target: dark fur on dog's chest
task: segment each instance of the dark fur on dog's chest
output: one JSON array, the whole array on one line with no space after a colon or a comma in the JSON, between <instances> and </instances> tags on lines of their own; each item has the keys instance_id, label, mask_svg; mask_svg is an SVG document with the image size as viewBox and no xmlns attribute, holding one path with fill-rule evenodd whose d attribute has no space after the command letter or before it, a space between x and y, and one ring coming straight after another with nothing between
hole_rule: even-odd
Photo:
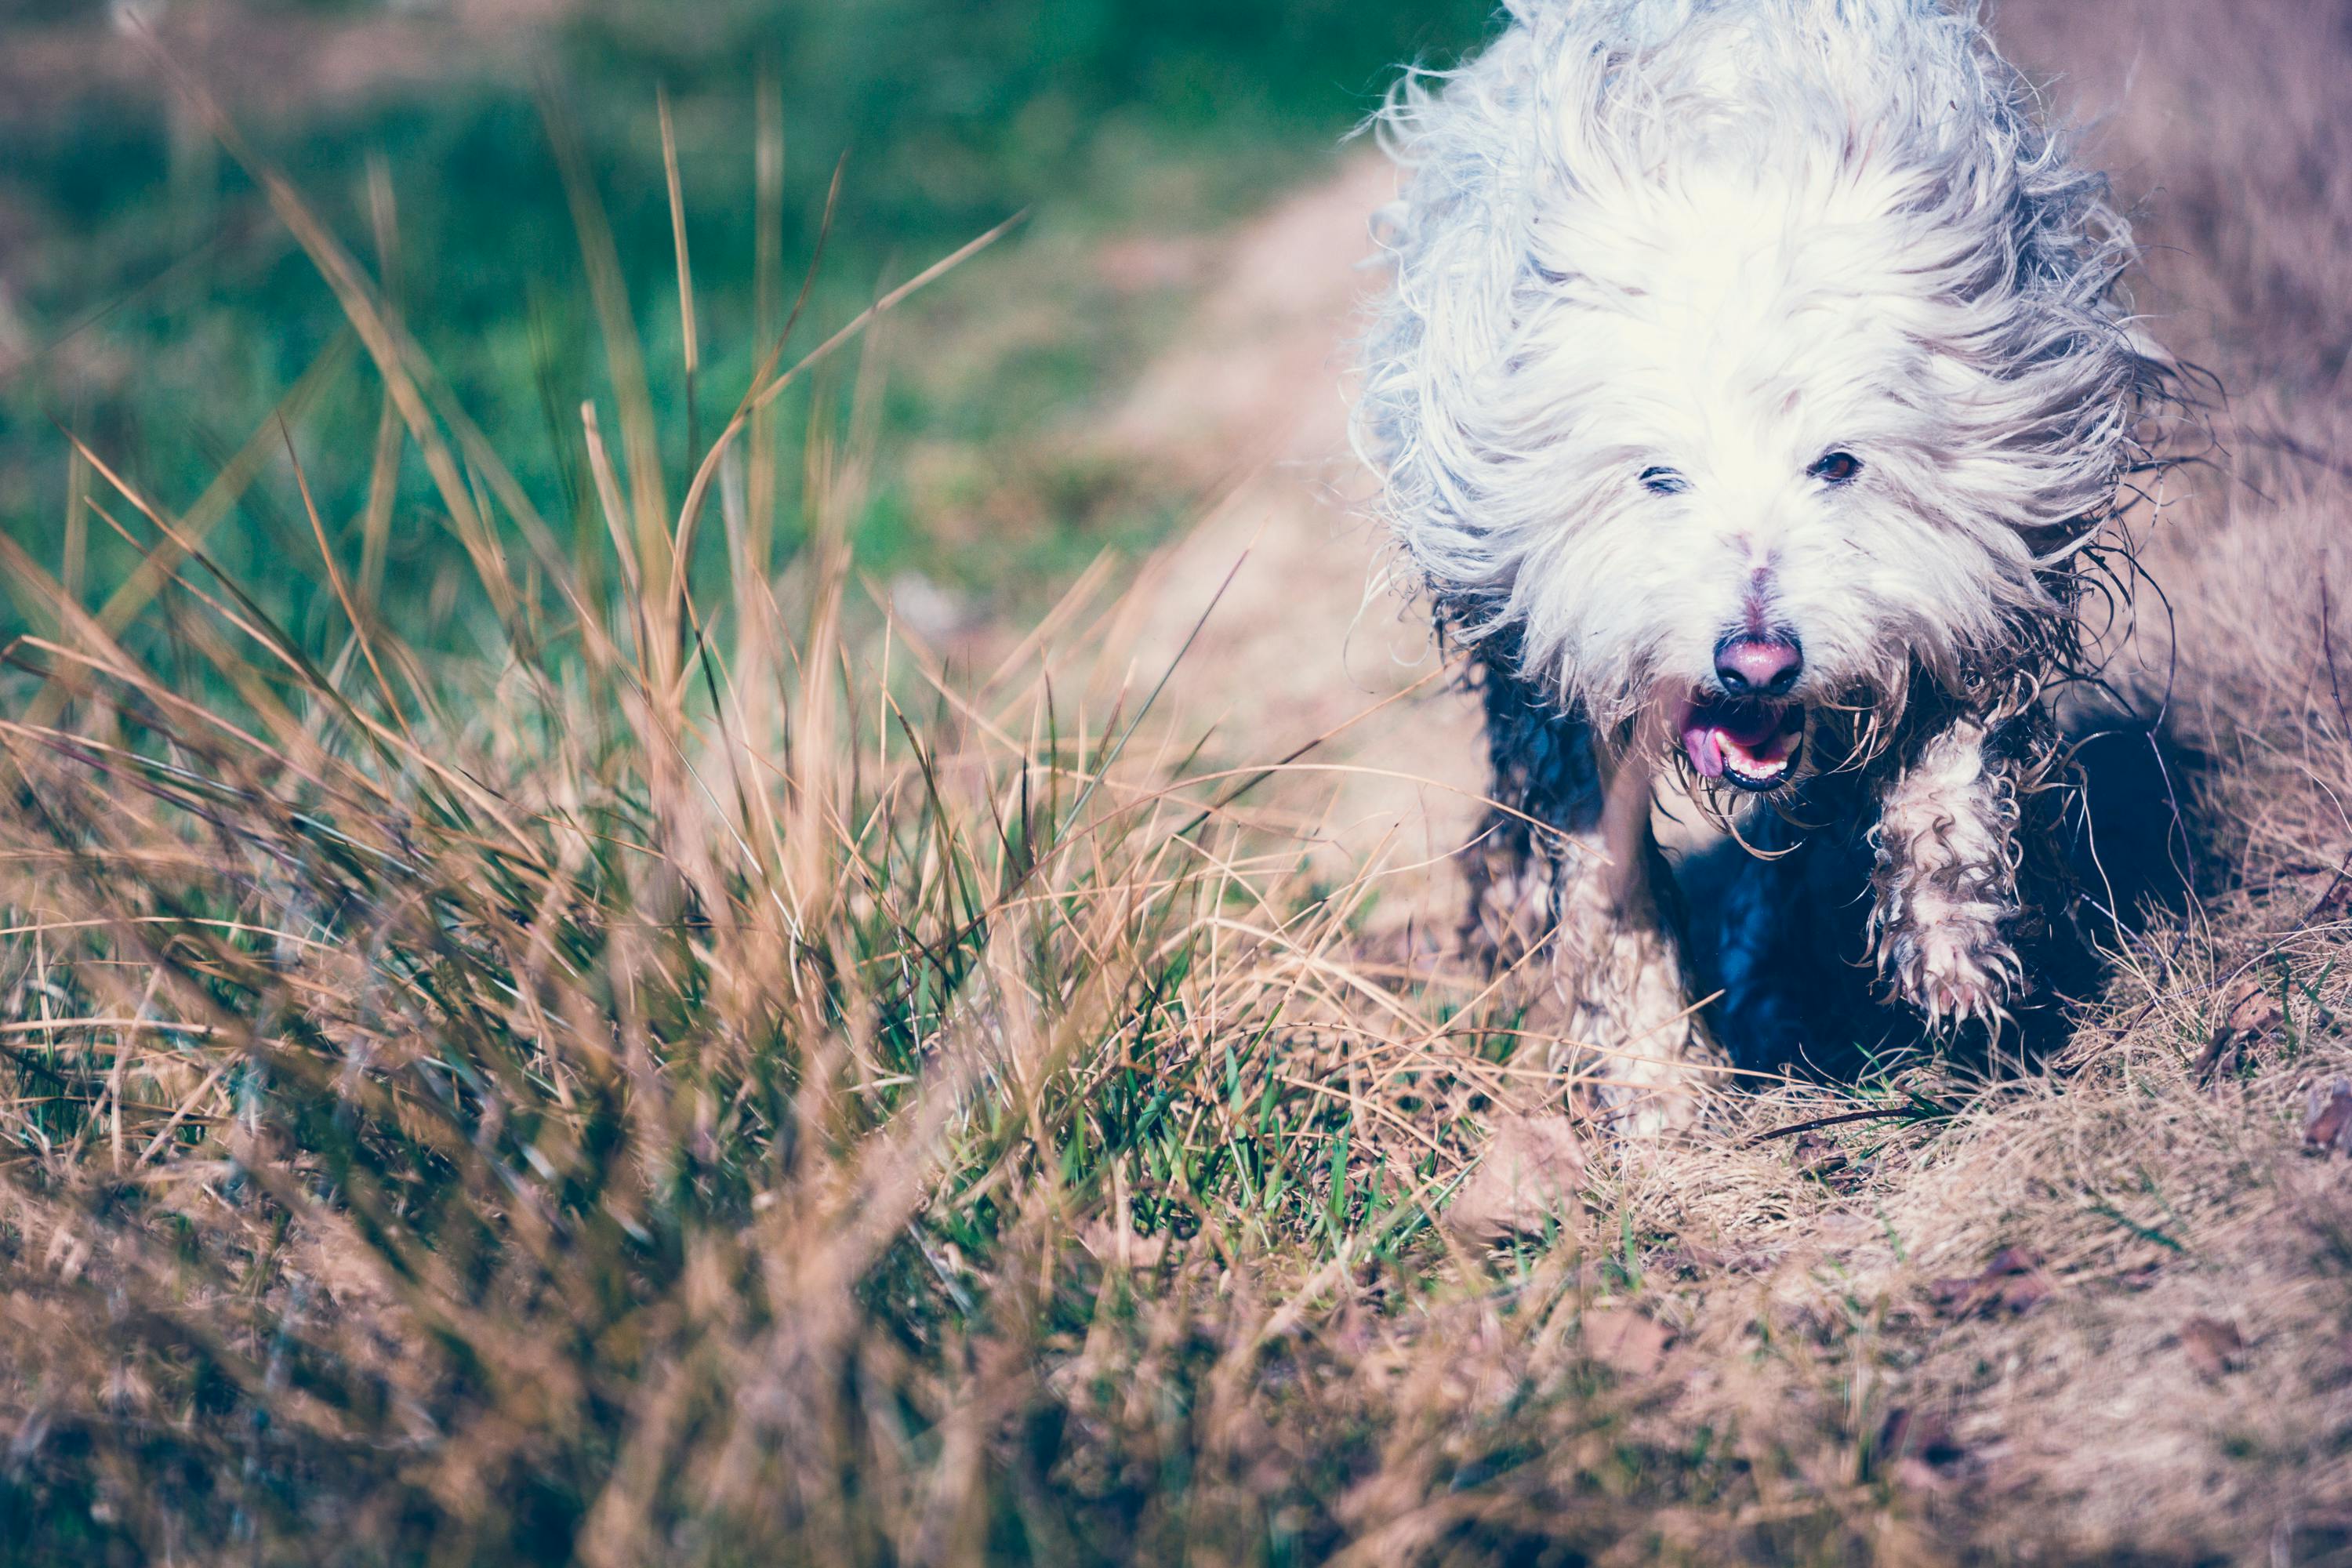
<instances>
[{"instance_id":1,"label":"dark fur on dog's chest","mask_svg":"<svg viewBox=\"0 0 2352 1568\"><path fill-rule=\"evenodd\" d=\"M1819 773L1738 816L1737 829L1674 853L1649 849L1656 917L1673 931L1686 984L1716 1044L1738 1068L1847 1077L1928 1041L1935 1032L1904 999L1879 950L1890 938L1873 924L1891 871L1877 817L1888 780L1955 716L1922 701L1874 765ZM2079 771L2061 763L2053 720L2037 704L1987 731L1985 765L2029 782L2016 795L1998 937L2015 952L2019 980L1998 1018L1943 1031L1945 1046L2037 1056L2063 1037L2071 1003L2089 992L2098 973L2080 915L2105 903L2079 893L2092 846ZM1614 742L1515 671L1516 649L1507 635L1476 647L1470 661L1486 716L1495 803L1466 858L1473 891L1465 937L1496 959L1510 956L1487 908L1540 887L1546 925L1561 919L1560 897L1602 806L1604 751Z\"/></svg>"}]
</instances>

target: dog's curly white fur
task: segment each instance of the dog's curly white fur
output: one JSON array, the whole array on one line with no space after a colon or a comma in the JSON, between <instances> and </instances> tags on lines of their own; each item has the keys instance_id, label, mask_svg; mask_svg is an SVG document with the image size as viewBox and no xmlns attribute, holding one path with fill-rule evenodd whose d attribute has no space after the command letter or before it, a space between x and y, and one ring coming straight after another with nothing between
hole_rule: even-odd
<instances>
[{"instance_id":1,"label":"dog's curly white fur","mask_svg":"<svg viewBox=\"0 0 2352 1568\"><path fill-rule=\"evenodd\" d=\"M1612 1048L1685 1063L1709 1051L1681 990L1647 973L1675 966L1669 896L1646 886L1647 828L1614 843L1602 824L1612 790L1648 796L1650 770L1664 762L1727 804L1727 784L1787 802L1831 773L1862 780L1874 801L1875 953L1893 991L1936 1022L2000 1016L2030 981L2011 933L2021 913L2021 805L2051 755L2044 685L2073 651L2077 574L2128 472L2145 458L2137 423L2168 377L2117 292L2133 254L2126 225L1968 7L1921 0L1513 0L1507 30L1459 70L1408 75L1376 121L1408 179L1378 226L1395 273L1367 344L1358 441L1385 479L1381 509L1441 622L1483 669L1501 805L1473 876L1482 888L1542 868L1565 980Z\"/></svg>"}]
</instances>

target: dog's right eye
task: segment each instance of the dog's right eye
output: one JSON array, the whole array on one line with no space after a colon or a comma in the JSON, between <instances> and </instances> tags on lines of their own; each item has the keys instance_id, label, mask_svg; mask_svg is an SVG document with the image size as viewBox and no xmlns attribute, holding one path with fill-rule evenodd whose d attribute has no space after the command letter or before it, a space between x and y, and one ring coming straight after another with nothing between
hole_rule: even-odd
<instances>
[{"instance_id":1,"label":"dog's right eye","mask_svg":"<svg viewBox=\"0 0 2352 1568\"><path fill-rule=\"evenodd\" d=\"M1672 495L1682 493L1688 489L1687 481L1677 470L1664 467L1653 467L1643 470L1639 477L1639 482L1653 494Z\"/></svg>"}]
</instances>

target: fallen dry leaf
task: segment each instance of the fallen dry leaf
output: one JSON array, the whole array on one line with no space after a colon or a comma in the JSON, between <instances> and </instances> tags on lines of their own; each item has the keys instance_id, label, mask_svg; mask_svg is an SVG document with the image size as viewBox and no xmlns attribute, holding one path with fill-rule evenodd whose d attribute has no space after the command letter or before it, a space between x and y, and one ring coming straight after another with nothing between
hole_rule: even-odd
<instances>
[{"instance_id":1,"label":"fallen dry leaf","mask_svg":"<svg viewBox=\"0 0 2352 1568\"><path fill-rule=\"evenodd\" d=\"M1848 1159L1832 1140L1817 1131L1807 1131L1795 1139L1791 1146L1791 1160L1796 1168L1805 1173L1817 1176L1845 1168L1849 1163Z\"/></svg>"},{"instance_id":2,"label":"fallen dry leaf","mask_svg":"<svg viewBox=\"0 0 2352 1568\"><path fill-rule=\"evenodd\" d=\"M2000 1249L1978 1276L1937 1279L1928 1284L1929 1300L1940 1313L1954 1318L2017 1316L2028 1312L2049 1297L2055 1288L2040 1254L2028 1247L2006 1247Z\"/></svg>"},{"instance_id":3,"label":"fallen dry leaf","mask_svg":"<svg viewBox=\"0 0 2352 1568\"><path fill-rule=\"evenodd\" d=\"M2277 1026L2284 1021L2284 1009L2280 997L2268 989L2265 976L2251 974L2243 977L2231 987L2227 998L2223 1021L2225 1026L2242 1034L2261 1034Z\"/></svg>"},{"instance_id":4,"label":"fallen dry leaf","mask_svg":"<svg viewBox=\"0 0 2352 1568\"><path fill-rule=\"evenodd\" d=\"M1966 1451L1955 1438L1949 1418L1937 1412L1898 1405L1890 1411L1878 1436L1877 1452L1902 1483L1916 1489L1938 1490L1949 1485L1953 1478L1947 1473L1968 1457Z\"/></svg>"},{"instance_id":5,"label":"fallen dry leaf","mask_svg":"<svg viewBox=\"0 0 2352 1568\"><path fill-rule=\"evenodd\" d=\"M1863 1184L1866 1172L1854 1164L1832 1140L1817 1131L1808 1131L1794 1139L1790 1160L1797 1172L1819 1181L1837 1193L1851 1194Z\"/></svg>"},{"instance_id":6,"label":"fallen dry leaf","mask_svg":"<svg viewBox=\"0 0 2352 1568\"><path fill-rule=\"evenodd\" d=\"M2195 1077L2200 1084L2210 1084L2232 1070L2243 1060L2248 1048L2284 1023L2284 1011L2280 998L2267 988L2267 977L2258 973L2242 976L2224 994L2220 1009L2221 1018L2196 1065Z\"/></svg>"},{"instance_id":7,"label":"fallen dry leaf","mask_svg":"<svg viewBox=\"0 0 2352 1568\"><path fill-rule=\"evenodd\" d=\"M2352 1152L2352 1079L2337 1077L2323 1083L2315 1080L2306 1088L2306 1110L2302 1141L2306 1152L2326 1155L2337 1151Z\"/></svg>"},{"instance_id":8,"label":"fallen dry leaf","mask_svg":"<svg viewBox=\"0 0 2352 1568\"><path fill-rule=\"evenodd\" d=\"M1556 1115L1509 1115L1499 1119L1487 1149L1445 1213L1445 1224L1458 1234L1478 1242L1495 1242L1515 1236L1542 1235L1548 1224L1569 1214L1582 1187L1586 1159L1583 1141L1570 1118Z\"/></svg>"},{"instance_id":9,"label":"fallen dry leaf","mask_svg":"<svg viewBox=\"0 0 2352 1568\"><path fill-rule=\"evenodd\" d=\"M1591 1360L1626 1378L1646 1378L1658 1373L1675 1336L1646 1315L1629 1308L1588 1307L1579 1321L1582 1350Z\"/></svg>"},{"instance_id":10,"label":"fallen dry leaf","mask_svg":"<svg viewBox=\"0 0 2352 1568\"><path fill-rule=\"evenodd\" d=\"M2243 1337L2233 1322L2200 1315L2189 1318L2179 1332L2184 1355L2198 1373L2209 1379L2218 1379L2232 1369L2236 1354L2245 1349Z\"/></svg>"},{"instance_id":11,"label":"fallen dry leaf","mask_svg":"<svg viewBox=\"0 0 2352 1568\"><path fill-rule=\"evenodd\" d=\"M2310 864L2280 868L2281 883L2299 878L2325 877L2326 881L2315 900L2303 912L2297 925L2304 927L2330 920L2352 907L2352 853L2348 853L2332 867Z\"/></svg>"}]
</instances>

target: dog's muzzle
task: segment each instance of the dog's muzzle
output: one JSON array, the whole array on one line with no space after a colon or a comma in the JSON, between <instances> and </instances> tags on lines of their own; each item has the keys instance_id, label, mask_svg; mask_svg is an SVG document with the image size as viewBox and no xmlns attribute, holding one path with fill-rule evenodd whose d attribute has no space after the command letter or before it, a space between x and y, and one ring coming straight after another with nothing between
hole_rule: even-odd
<instances>
[{"instance_id":1,"label":"dog's muzzle","mask_svg":"<svg viewBox=\"0 0 2352 1568\"><path fill-rule=\"evenodd\" d=\"M1748 791L1770 791L1788 780L1803 744L1805 713L1801 704L1697 697L1685 710L1679 727L1682 744L1691 765L1703 779L1725 781Z\"/></svg>"},{"instance_id":2,"label":"dog's muzzle","mask_svg":"<svg viewBox=\"0 0 2352 1568\"><path fill-rule=\"evenodd\" d=\"M1792 636L1743 634L1727 637L1716 651L1717 689L1693 693L1676 725L1688 762L1703 779L1723 779L1743 789L1761 792L1776 788L1789 778L1802 745L1806 718L1802 705L1790 699L1803 668L1801 650Z\"/></svg>"}]
</instances>

